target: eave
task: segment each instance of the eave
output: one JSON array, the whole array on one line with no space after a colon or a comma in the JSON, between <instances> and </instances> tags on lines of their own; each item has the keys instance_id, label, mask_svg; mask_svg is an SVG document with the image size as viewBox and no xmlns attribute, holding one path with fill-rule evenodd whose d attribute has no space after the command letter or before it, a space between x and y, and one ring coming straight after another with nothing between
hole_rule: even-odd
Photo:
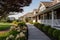
<instances>
[{"instance_id":1,"label":"eave","mask_svg":"<svg viewBox=\"0 0 60 40\"><path fill-rule=\"evenodd\" d=\"M54 5L47 9L41 12L39 12L38 14L34 15L37 16L41 14L43 14L50 11L60 8L60 3L56 3L58 4ZM34 17L34 16L33 16L33 17Z\"/></svg>"}]
</instances>

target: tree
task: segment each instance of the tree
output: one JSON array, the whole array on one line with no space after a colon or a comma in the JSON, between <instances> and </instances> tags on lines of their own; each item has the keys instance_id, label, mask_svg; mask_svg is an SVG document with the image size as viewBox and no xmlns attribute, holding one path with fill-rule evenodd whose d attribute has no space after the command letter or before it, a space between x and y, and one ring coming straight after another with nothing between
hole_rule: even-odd
<instances>
[{"instance_id":1,"label":"tree","mask_svg":"<svg viewBox=\"0 0 60 40\"><path fill-rule=\"evenodd\" d=\"M0 16L3 17L9 14L9 12L22 12L23 11L22 7L27 6L29 6L32 1L33 0L0 0Z\"/></svg>"},{"instance_id":2,"label":"tree","mask_svg":"<svg viewBox=\"0 0 60 40\"><path fill-rule=\"evenodd\" d=\"M28 5L30 4L32 0L0 0L0 17L1 15L0 19L5 17L10 14L8 13L11 12L22 12L23 11L22 7L26 6L30 6Z\"/></svg>"}]
</instances>

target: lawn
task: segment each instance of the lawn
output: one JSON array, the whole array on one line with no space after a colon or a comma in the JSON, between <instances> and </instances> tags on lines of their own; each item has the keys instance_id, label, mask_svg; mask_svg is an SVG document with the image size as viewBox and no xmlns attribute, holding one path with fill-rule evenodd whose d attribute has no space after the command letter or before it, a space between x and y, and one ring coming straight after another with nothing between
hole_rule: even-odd
<instances>
[{"instance_id":1,"label":"lawn","mask_svg":"<svg viewBox=\"0 0 60 40\"><path fill-rule=\"evenodd\" d=\"M0 25L13 25L10 23L0 23Z\"/></svg>"},{"instance_id":2,"label":"lawn","mask_svg":"<svg viewBox=\"0 0 60 40\"><path fill-rule=\"evenodd\" d=\"M12 24L10 23L0 23L0 40L5 40L6 37L9 36L9 30Z\"/></svg>"},{"instance_id":3,"label":"lawn","mask_svg":"<svg viewBox=\"0 0 60 40\"><path fill-rule=\"evenodd\" d=\"M13 25L15 26L10 26L14 24L12 23L0 23L0 40L11 40L9 39L14 40L27 40L28 39L27 32L27 27L25 23L23 22L22 22L18 24L18 26ZM10 28L11 27L13 28Z\"/></svg>"},{"instance_id":4,"label":"lawn","mask_svg":"<svg viewBox=\"0 0 60 40\"><path fill-rule=\"evenodd\" d=\"M4 30L8 30L12 24L10 23L0 23L0 31Z\"/></svg>"}]
</instances>

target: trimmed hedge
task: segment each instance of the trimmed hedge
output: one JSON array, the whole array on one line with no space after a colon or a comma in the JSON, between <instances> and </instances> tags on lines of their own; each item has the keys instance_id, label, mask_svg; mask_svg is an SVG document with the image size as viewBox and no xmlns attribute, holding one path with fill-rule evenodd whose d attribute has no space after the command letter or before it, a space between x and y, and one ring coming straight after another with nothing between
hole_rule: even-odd
<instances>
[{"instance_id":1,"label":"trimmed hedge","mask_svg":"<svg viewBox=\"0 0 60 40\"><path fill-rule=\"evenodd\" d=\"M54 30L53 33L53 37L58 39L58 38L60 35L60 30Z\"/></svg>"},{"instance_id":2,"label":"trimmed hedge","mask_svg":"<svg viewBox=\"0 0 60 40\"><path fill-rule=\"evenodd\" d=\"M40 25L40 23L36 23L38 22L34 23L34 26L39 27Z\"/></svg>"},{"instance_id":3,"label":"trimmed hedge","mask_svg":"<svg viewBox=\"0 0 60 40\"><path fill-rule=\"evenodd\" d=\"M52 28L49 28L48 33L52 38L53 32L53 31L56 29Z\"/></svg>"},{"instance_id":4,"label":"trimmed hedge","mask_svg":"<svg viewBox=\"0 0 60 40\"><path fill-rule=\"evenodd\" d=\"M49 26L44 26L43 29L43 31L48 32L49 28L52 28Z\"/></svg>"},{"instance_id":5,"label":"trimmed hedge","mask_svg":"<svg viewBox=\"0 0 60 40\"><path fill-rule=\"evenodd\" d=\"M42 29L44 26L44 24L41 24L36 22L35 24L34 22L34 26L35 26L41 30L42 30Z\"/></svg>"},{"instance_id":6,"label":"trimmed hedge","mask_svg":"<svg viewBox=\"0 0 60 40\"><path fill-rule=\"evenodd\" d=\"M42 30L43 30L44 24L40 24L39 29Z\"/></svg>"},{"instance_id":7,"label":"trimmed hedge","mask_svg":"<svg viewBox=\"0 0 60 40\"><path fill-rule=\"evenodd\" d=\"M60 36L59 35L58 40L60 40Z\"/></svg>"},{"instance_id":8,"label":"trimmed hedge","mask_svg":"<svg viewBox=\"0 0 60 40\"><path fill-rule=\"evenodd\" d=\"M38 23L34 23L34 27L35 26L42 31L52 39L55 40L60 40L60 30L54 29L56 28L51 28L51 26L47 26L43 24Z\"/></svg>"}]
</instances>

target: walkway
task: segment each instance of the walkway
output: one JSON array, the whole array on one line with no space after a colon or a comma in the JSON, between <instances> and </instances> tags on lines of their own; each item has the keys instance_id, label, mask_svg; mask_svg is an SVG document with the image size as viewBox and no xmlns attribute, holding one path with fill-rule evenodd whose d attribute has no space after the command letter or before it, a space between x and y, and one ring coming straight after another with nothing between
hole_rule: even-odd
<instances>
[{"instance_id":1,"label":"walkway","mask_svg":"<svg viewBox=\"0 0 60 40\"><path fill-rule=\"evenodd\" d=\"M46 35L34 26L30 24L27 24L29 33L28 40L50 40Z\"/></svg>"}]
</instances>

